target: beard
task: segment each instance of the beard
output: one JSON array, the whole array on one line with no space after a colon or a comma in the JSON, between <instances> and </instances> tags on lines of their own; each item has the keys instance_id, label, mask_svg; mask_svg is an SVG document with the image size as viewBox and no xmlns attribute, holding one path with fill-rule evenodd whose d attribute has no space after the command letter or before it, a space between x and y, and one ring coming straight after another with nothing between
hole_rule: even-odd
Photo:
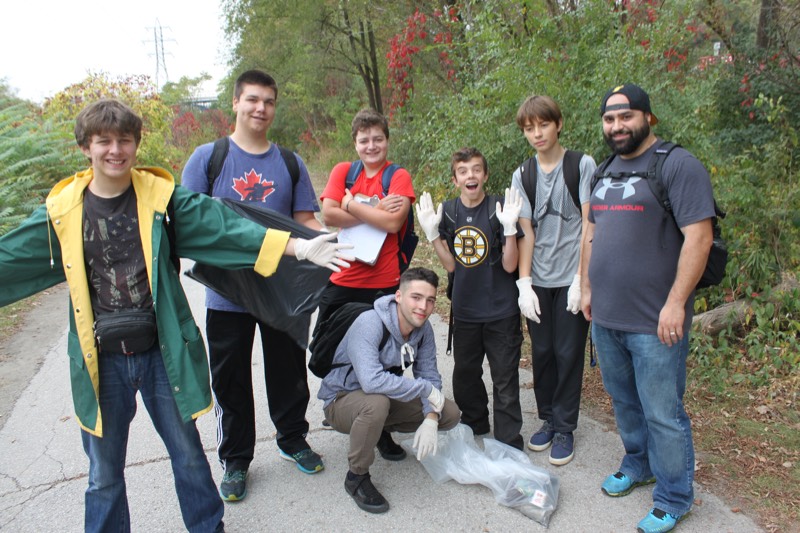
<instances>
[{"instance_id":1,"label":"beard","mask_svg":"<svg viewBox=\"0 0 800 533\"><path fill-rule=\"evenodd\" d=\"M615 131L610 134L604 134L604 138L607 144L616 155L627 155L636 151L642 143L650 135L650 127L649 123L645 121L642 127L630 130ZM612 135L619 132L631 134L628 138L623 141L618 142L613 139Z\"/></svg>"}]
</instances>

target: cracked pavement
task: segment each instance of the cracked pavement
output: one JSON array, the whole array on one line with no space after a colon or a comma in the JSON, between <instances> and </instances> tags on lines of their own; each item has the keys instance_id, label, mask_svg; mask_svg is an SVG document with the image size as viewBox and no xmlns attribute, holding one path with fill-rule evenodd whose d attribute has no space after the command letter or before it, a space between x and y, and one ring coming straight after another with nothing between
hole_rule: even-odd
<instances>
[{"instance_id":1,"label":"cracked pavement","mask_svg":"<svg viewBox=\"0 0 800 533\"><path fill-rule=\"evenodd\" d=\"M226 531L350 531L372 529L414 531L526 531L545 529L516 511L496 504L490 490L480 485L436 484L413 457L393 464L378 457L371 470L374 482L393 507L385 515L371 515L358 509L342 488L347 468L348 436L322 429L322 409L316 395L320 380L309 374L312 401L306 414L311 426L308 442L324 457L326 469L315 475L307 476L279 457L263 384L260 341L257 335L253 358L258 436L255 458L248 477L248 495L245 501L226 505ZM27 532L55 531L78 532L83 530L83 493L87 484L88 460L83 452L78 426L73 417L66 354L66 319L59 330L50 332L52 341L37 345L45 361L17 400L0 433L0 531ZM576 434L576 458L563 468L549 465L546 452L528 454L534 464L560 477L559 503L548 529L567 532L589 531L602 532L632 531L651 506L650 489L642 488L623 498L608 498L598 490L603 478L616 470L624 450L614 430L582 414ZM184 530L174 490L170 462L141 402L130 430L126 474L132 531L171 532ZM735 513L705 488L697 486L695 510L676 529L688 533L761 531L755 523L741 513ZM223 475L215 454L215 420L212 412L198 419L198 427L217 483ZM447 325L434 316L440 367L445 383L445 394L451 398L452 359L444 354ZM539 426L532 389L521 389L524 415L523 437L527 438ZM182 278L198 324L204 324L203 288L197 282ZM521 382L531 381L530 370L521 369ZM394 435L398 442L407 436Z\"/></svg>"}]
</instances>

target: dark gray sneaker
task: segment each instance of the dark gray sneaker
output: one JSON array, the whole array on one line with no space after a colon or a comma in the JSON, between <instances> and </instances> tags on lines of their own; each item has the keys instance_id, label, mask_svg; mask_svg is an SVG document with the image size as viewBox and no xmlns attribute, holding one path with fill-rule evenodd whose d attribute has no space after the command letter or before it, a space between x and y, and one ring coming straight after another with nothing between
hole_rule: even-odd
<instances>
[{"instance_id":1,"label":"dark gray sneaker","mask_svg":"<svg viewBox=\"0 0 800 533\"><path fill-rule=\"evenodd\" d=\"M389 509L389 504L381 494L374 486L371 481L369 472L363 475L358 475L348 472L345 481L344 485L347 492L353 499L360 509L365 511L378 514L387 512Z\"/></svg>"},{"instance_id":2,"label":"dark gray sneaker","mask_svg":"<svg viewBox=\"0 0 800 533\"><path fill-rule=\"evenodd\" d=\"M314 474L324 470L324 464L320 455L309 448L293 454L289 454L279 449L280 457L286 460L295 462L298 469L302 472L308 474Z\"/></svg>"},{"instance_id":3,"label":"dark gray sneaker","mask_svg":"<svg viewBox=\"0 0 800 533\"><path fill-rule=\"evenodd\" d=\"M247 470L232 470L226 471L220 484L219 491L222 500L226 502L234 502L243 500L246 495L246 484Z\"/></svg>"},{"instance_id":4,"label":"dark gray sneaker","mask_svg":"<svg viewBox=\"0 0 800 533\"><path fill-rule=\"evenodd\" d=\"M405 459L407 455L404 449L392 439L392 437L390 433L384 430L381 434L380 438L377 444L377 448L380 454L385 460L394 461L399 461Z\"/></svg>"}]
</instances>

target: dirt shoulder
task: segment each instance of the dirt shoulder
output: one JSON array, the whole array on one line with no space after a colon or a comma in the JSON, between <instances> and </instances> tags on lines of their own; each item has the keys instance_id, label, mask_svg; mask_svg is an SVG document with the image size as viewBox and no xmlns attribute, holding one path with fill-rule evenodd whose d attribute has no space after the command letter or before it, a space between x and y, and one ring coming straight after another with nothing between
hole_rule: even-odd
<instances>
[{"instance_id":1,"label":"dirt shoulder","mask_svg":"<svg viewBox=\"0 0 800 533\"><path fill-rule=\"evenodd\" d=\"M66 284L61 284L24 301L19 310L4 317L0 323L0 430L4 426L19 397L38 370L46 353L46 348L64 332L68 325L68 290Z\"/></svg>"}]
</instances>

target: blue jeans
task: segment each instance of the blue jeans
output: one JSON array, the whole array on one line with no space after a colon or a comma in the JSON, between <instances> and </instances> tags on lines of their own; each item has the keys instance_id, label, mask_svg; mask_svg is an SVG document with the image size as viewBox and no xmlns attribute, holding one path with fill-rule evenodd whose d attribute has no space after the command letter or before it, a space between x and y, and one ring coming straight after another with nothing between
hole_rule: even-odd
<instances>
[{"instance_id":1,"label":"blue jeans","mask_svg":"<svg viewBox=\"0 0 800 533\"><path fill-rule=\"evenodd\" d=\"M217 492L206 456L194 421L183 422L173 397L160 350L156 345L149 350L128 356L118 353L102 352L99 356L100 407L102 415L103 438L99 438L85 431L81 432L84 449L90 461L88 489L85 494L85 532L130 532L130 520L124 474L129 428L137 409L136 394L138 390L156 430L165 444L171 460L176 489L185 526L191 532L213 532L222 530L223 504Z\"/></svg>"},{"instance_id":2,"label":"blue jeans","mask_svg":"<svg viewBox=\"0 0 800 533\"><path fill-rule=\"evenodd\" d=\"M633 333L605 328L594 323L592 327L593 339L596 344L604 386L611 397L618 429L626 452L619 471L637 482L655 476L656 484L653 494L654 506L666 512L679 516L686 514L691 508L693 501L694 455L690 421L683 404L686 379L686 359L688 352L688 335L671 347L662 344L656 335Z\"/></svg>"}]
</instances>

